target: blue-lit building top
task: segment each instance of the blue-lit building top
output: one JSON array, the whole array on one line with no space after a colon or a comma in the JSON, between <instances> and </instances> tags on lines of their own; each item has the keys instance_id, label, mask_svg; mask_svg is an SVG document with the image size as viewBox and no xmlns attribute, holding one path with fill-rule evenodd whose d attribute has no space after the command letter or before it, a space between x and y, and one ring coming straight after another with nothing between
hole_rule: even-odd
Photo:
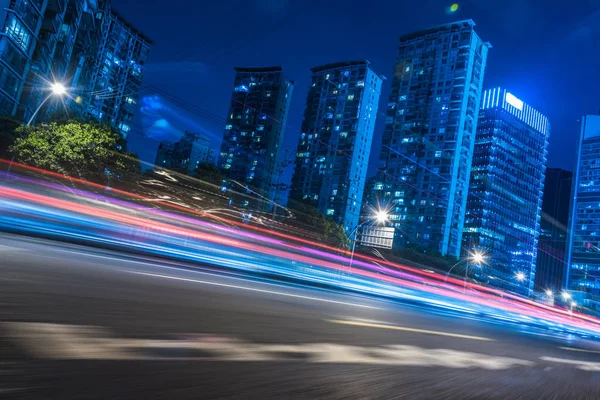
<instances>
[{"instance_id":1,"label":"blue-lit building top","mask_svg":"<svg viewBox=\"0 0 600 400\"><path fill-rule=\"evenodd\" d=\"M374 129L383 77L372 71L367 60L334 63L312 68L312 81L307 98L302 129L297 150L295 167L290 197L295 200L311 202L322 212L342 225L349 235L357 227L360 213Z\"/></svg>"},{"instance_id":2,"label":"blue-lit building top","mask_svg":"<svg viewBox=\"0 0 600 400\"><path fill-rule=\"evenodd\" d=\"M475 24L471 19L447 24L406 35L401 38L387 110L377 180L374 185L375 193L372 197L390 209L390 218L397 228L394 246L415 246L459 258L461 247L469 177L485 68L490 44L481 40L475 31Z\"/></svg>"},{"instance_id":3,"label":"blue-lit building top","mask_svg":"<svg viewBox=\"0 0 600 400\"><path fill-rule=\"evenodd\" d=\"M600 309L600 169L600 115L587 115L582 118L577 150L576 166L574 172L569 227L568 250L568 284L570 290L583 292L585 296L584 305L589 308Z\"/></svg>"},{"instance_id":4,"label":"blue-lit building top","mask_svg":"<svg viewBox=\"0 0 600 400\"><path fill-rule=\"evenodd\" d=\"M235 68L236 73L230 105L218 162L218 167L227 178L248 186L270 201L274 201L278 179L278 167L288 113L294 82L286 79L281 66L273 67L245 68Z\"/></svg>"},{"instance_id":5,"label":"blue-lit building top","mask_svg":"<svg viewBox=\"0 0 600 400\"><path fill-rule=\"evenodd\" d=\"M541 212L550 124L545 116L504 89L496 88L484 91L478 124L472 164L463 240L463 252L466 257L469 252L479 251L486 254L486 263L478 275L491 284L528 295L532 293L536 268L537 247L540 228Z\"/></svg>"}]
</instances>

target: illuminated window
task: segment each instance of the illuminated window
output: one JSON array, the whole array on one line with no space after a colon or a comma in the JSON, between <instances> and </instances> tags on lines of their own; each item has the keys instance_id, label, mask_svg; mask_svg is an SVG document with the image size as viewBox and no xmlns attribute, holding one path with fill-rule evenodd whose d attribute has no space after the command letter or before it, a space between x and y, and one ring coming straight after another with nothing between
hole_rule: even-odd
<instances>
[{"instance_id":1,"label":"illuminated window","mask_svg":"<svg viewBox=\"0 0 600 400\"><path fill-rule=\"evenodd\" d=\"M353 94L349 94L351 95L348 95L347 100L353 100L354 99L354 95Z\"/></svg>"},{"instance_id":2,"label":"illuminated window","mask_svg":"<svg viewBox=\"0 0 600 400\"><path fill-rule=\"evenodd\" d=\"M11 38L26 52L29 46L31 37L24 26L13 16L10 21L7 25L5 29L5 33Z\"/></svg>"},{"instance_id":3,"label":"illuminated window","mask_svg":"<svg viewBox=\"0 0 600 400\"><path fill-rule=\"evenodd\" d=\"M400 95L398 98L399 101L406 101L407 97L406 95Z\"/></svg>"},{"instance_id":4,"label":"illuminated window","mask_svg":"<svg viewBox=\"0 0 600 400\"><path fill-rule=\"evenodd\" d=\"M365 85L364 81L359 81L356 83L356 87L364 87Z\"/></svg>"},{"instance_id":5,"label":"illuminated window","mask_svg":"<svg viewBox=\"0 0 600 400\"><path fill-rule=\"evenodd\" d=\"M330 216L334 215L335 210L333 209L327 209L326 211L326 215Z\"/></svg>"}]
</instances>

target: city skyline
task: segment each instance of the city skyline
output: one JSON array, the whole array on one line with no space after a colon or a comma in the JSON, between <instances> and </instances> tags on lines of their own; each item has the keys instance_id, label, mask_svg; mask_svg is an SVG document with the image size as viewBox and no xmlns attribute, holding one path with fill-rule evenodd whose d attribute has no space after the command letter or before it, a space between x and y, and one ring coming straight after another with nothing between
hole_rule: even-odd
<instances>
[{"instance_id":1,"label":"city skyline","mask_svg":"<svg viewBox=\"0 0 600 400\"><path fill-rule=\"evenodd\" d=\"M328 24L320 24L315 14L320 6L287 2L273 10L267 6L246 5L230 10L236 15L251 15L259 21L277 22L277 35L270 35L259 23L251 25L261 33L257 39L233 39L246 23L227 28L220 43L202 43L187 55L182 48L184 42L175 41L175 32L161 32L159 28L163 7L160 1L148 7L145 16L135 15L136 2L121 0L114 5L151 37L159 39L152 52L146 75L145 95L172 94L193 112L181 111L181 115L191 116L217 140L221 134L221 122L214 122L212 116L206 116L205 110L223 120L227 111L227 96L222 94L233 77L231 67L235 65L282 65L297 84L288 122L289 139L285 146L294 146L300 133L304 99L311 76L305 72L315 65L321 65L341 59L369 59L376 70L385 75L391 76L390 63L394 61L397 37L405 33L456 20L474 18L481 34L494 45L486 77L488 87L504 86L527 98L551 119L555 133L549 149L549 166L572 170L574 160L574 144L570 138L578 132L578 120L582 114L595 112L598 106L589 89L598 78L593 72L593 63L583 61L586 53L578 51L584 48L591 34L583 35L579 20L587 27L594 21L593 8L589 6L570 7L560 11L544 6L540 11L544 17L536 18L536 29L530 23L530 18L519 15L516 21L511 12L512 6L493 7L494 1L485 7L474 2L461 3L457 13L448 14L446 2L431 1L424 10L416 9L403 2L375 8L376 16L383 22L375 26L357 25L343 42L332 46L318 40L328 32L340 28L342 16L330 16ZM216 17L200 16L207 23L196 26L200 37L213 30L220 32L226 25L217 12ZM291 28L300 29L294 22L295 13L306 17L315 31L301 41L295 38ZM576 75L563 74L567 58L572 62L583 60ZM381 115L377 121L374 139L377 147L383 130ZM345 8L344 15L358 18L360 12ZM377 157L373 155L370 162L369 176L373 175ZM551 27L550 36L541 34L540 24ZM573 79L590 83L577 88ZM389 82L384 85L382 96L387 98ZM403 8L411 10L409 14L391 12ZM210 92L209 98L198 97L198 92ZM175 116L168 120L174 125L181 125ZM179 0L183 10L192 4ZM170 104L170 96L164 96L163 101ZM383 23L393 16L395 23ZM187 129L200 130L188 125ZM291 167L287 176L291 178Z\"/></svg>"}]
</instances>

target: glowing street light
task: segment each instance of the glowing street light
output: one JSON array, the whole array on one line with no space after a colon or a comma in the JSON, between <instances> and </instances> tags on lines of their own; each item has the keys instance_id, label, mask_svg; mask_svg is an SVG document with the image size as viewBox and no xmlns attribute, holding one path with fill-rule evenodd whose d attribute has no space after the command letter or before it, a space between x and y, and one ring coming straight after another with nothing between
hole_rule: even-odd
<instances>
[{"instance_id":1,"label":"glowing street light","mask_svg":"<svg viewBox=\"0 0 600 400\"><path fill-rule=\"evenodd\" d=\"M483 255L484 254L478 253L480 252L475 252L470 256L473 263L480 266L483 262L484 264L485 259Z\"/></svg>"},{"instance_id":2,"label":"glowing street light","mask_svg":"<svg viewBox=\"0 0 600 400\"><path fill-rule=\"evenodd\" d=\"M59 96L65 95L67 91L65 86L62 83L56 82L51 85L52 94Z\"/></svg>"},{"instance_id":3,"label":"glowing street light","mask_svg":"<svg viewBox=\"0 0 600 400\"><path fill-rule=\"evenodd\" d=\"M515 278L520 282L523 282L526 278L525 274L522 272L518 272L515 274Z\"/></svg>"},{"instance_id":4,"label":"glowing street light","mask_svg":"<svg viewBox=\"0 0 600 400\"><path fill-rule=\"evenodd\" d=\"M389 218L389 214L386 211L382 210L378 210L375 215L375 219L378 223L382 223L387 222Z\"/></svg>"},{"instance_id":5,"label":"glowing street light","mask_svg":"<svg viewBox=\"0 0 600 400\"><path fill-rule=\"evenodd\" d=\"M355 251L358 231L366 222L374 221L380 224L386 223L389 219L389 214L384 210L379 209L372 215L370 219L359 224L353 231L349 236L352 241L352 248L349 266L351 269L353 262ZM354 239L352 240L352 236Z\"/></svg>"},{"instance_id":6,"label":"glowing street light","mask_svg":"<svg viewBox=\"0 0 600 400\"><path fill-rule=\"evenodd\" d=\"M67 94L67 90L63 83L55 82L50 85L50 91L49 95L45 98L35 111L28 122L26 126L30 126L34 119L37 114L45 103L53 96L61 97Z\"/></svg>"},{"instance_id":7,"label":"glowing street light","mask_svg":"<svg viewBox=\"0 0 600 400\"><path fill-rule=\"evenodd\" d=\"M567 292L562 292L562 296L564 301L566 301L570 299L571 298L571 294Z\"/></svg>"},{"instance_id":8,"label":"glowing street light","mask_svg":"<svg viewBox=\"0 0 600 400\"><path fill-rule=\"evenodd\" d=\"M552 290L548 289L549 290L546 290L545 294L550 297L553 297L554 294Z\"/></svg>"}]
</instances>

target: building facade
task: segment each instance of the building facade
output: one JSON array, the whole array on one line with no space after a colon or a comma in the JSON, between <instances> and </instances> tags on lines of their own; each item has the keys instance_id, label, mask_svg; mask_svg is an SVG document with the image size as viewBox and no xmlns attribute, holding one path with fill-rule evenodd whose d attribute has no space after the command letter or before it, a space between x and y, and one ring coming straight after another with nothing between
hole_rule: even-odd
<instances>
[{"instance_id":1,"label":"building facade","mask_svg":"<svg viewBox=\"0 0 600 400\"><path fill-rule=\"evenodd\" d=\"M464 20L401 36L391 93L387 109L377 181L374 187L377 192L374 196L390 209L390 219L396 226L395 246L415 246L436 251L443 255L459 257L461 246L471 164L486 61L490 44L482 41L475 31L474 21Z\"/></svg>"},{"instance_id":2,"label":"building facade","mask_svg":"<svg viewBox=\"0 0 600 400\"><path fill-rule=\"evenodd\" d=\"M116 128L128 123L132 114L141 78L141 67L148 53L149 41L111 9L111 1L105 0L0 0L4 10L3 27L0 37L0 116L27 123L35 114L36 120L44 120L56 112L62 112L68 115L82 116L89 115L101 120L107 120ZM116 70L114 57L108 64L106 54L112 50L122 58L122 64L126 70L117 73L111 72L111 83L103 86L100 82L106 70ZM68 88L68 96L59 100L50 97L50 87L56 81ZM122 42L122 35L140 37L144 44L138 46L135 39L130 39L121 54L114 44ZM101 109L110 109L108 114L100 114L90 104L99 105ZM121 102L129 103L131 110L121 111ZM112 100L111 106L103 107L102 101ZM119 25L125 26L121 30L117 29ZM126 134L127 129L121 129L122 133Z\"/></svg>"},{"instance_id":3,"label":"building facade","mask_svg":"<svg viewBox=\"0 0 600 400\"><path fill-rule=\"evenodd\" d=\"M576 165L573 174L573 179L568 236L568 274L567 279L570 291L582 292L585 296L584 307L600 310L600 168L600 115L586 115L582 119L577 151Z\"/></svg>"},{"instance_id":4,"label":"building facade","mask_svg":"<svg viewBox=\"0 0 600 400\"><path fill-rule=\"evenodd\" d=\"M125 137L132 128L132 123L142 82L144 65L148 57L150 47L152 43L148 37L134 27L113 10L110 14L103 16L100 21L102 36L97 58L90 78L93 96L90 96L86 111L88 115L95 119L108 122Z\"/></svg>"},{"instance_id":5,"label":"building facade","mask_svg":"<svg viewBox=\"0 0 600 400\"><path fill-rule=\"evenodd\" d=\"M538 242L538 252L536 265L535 284L536 290L541 292L550 290L555 294L567 287L566 282L567 263L566 259L567 237L567 227L569 215L572 179L572 172L556 168L548 168L546 172L542 208L542 216L540 226L540 236Z\"/></svg>"},{"instance_id":6,"label":"building facade","mask_svg":"<svg viewBox=\"0 0 600 400\"><path fill-rule=\"evenodd\" d=\"M343 226L347 234L351 234L358 226L369 159L383 78L371 69L368 61L351 61L329 64L312 68L312 82L307 98L302 129L297 150L295 167L292 183L290 197L297 201L308 201L315 205L320 211Z\"/></svg>"},{"instance_id":7,"label":"building facade","mask_svg":"<svg viewBox=\"0 0 600 400\"><path fill-rule=\"evenodd\" d=\"M214 163L214 152L211 146L210 140L206 135L189 132L186 131L183 137L175 144L164 142L159 145L155 165L160 167L174 170L188 175L193 176L200 163Z\"/></svg>"},{"instance_id":8,"label":"building facade","mask_svg":"<svg viewBox=\"0 0 600 400\"><path fill-rule=\"evenodd\" d=\"M497 88L484 91L480 112L472 164L463 239L463 255L476 251L485 254L486 262L482 267L482 276L490 279L489 284L530 295L534 287L538 242L550 125L546 117L504 89Z\"/></svg>"},{"instance_id":9,"label":"building facade","mask_svg":"<svg viewBox=\"0 0 600 400\"><path fill-rule=\"evenodd\" d=\"M267 67L265 68L235 68L236 76L218 163L218 167L226 177L250 188L269 201L273 201L276 189L278 173L278 165L294 82L286 80L282 67Z\"/></svg>"}]
</instances>

